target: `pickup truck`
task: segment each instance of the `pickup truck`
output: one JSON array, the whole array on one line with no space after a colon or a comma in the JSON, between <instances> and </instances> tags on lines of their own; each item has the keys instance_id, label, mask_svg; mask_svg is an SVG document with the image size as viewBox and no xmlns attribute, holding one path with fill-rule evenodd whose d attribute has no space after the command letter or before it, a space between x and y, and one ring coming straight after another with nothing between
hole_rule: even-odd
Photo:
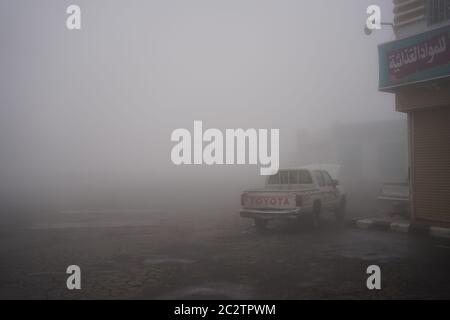
<instances>
[{"instance_id":1,"label":"pickup truck","mask_svg":"<svg viewBox=\"0 0 450 320\"><path fill-rule=\"evenodd\" d=\"M391 216L398 215L406 218L410 217L409 209L410 197L409 183L407 180L406 182L388 183L384 183L381 188L378 198L380 201L390 203L392 207L390 214Z\"/></svg>"},{"instance_id":2,"label":"pickup truck","mask_svg":"<svg viewBox=\"0 0 450 320\"><path fill-rule=\"evenodd\" d=\"M277 219L295 219L303 221L305 217L316 228L319 224L324 214L332 212L338 221L343 221L345 214L346 198L344 193L339 186L338 181L333 179L326 170L317 170L301 168L299 169L287 169L279 170L277 174L267 177L264 188L246 190L241 195L241 204L240 217L254 219L255 225L258 229L265 229L269 221Z\"/></svg>"}]
</instances>

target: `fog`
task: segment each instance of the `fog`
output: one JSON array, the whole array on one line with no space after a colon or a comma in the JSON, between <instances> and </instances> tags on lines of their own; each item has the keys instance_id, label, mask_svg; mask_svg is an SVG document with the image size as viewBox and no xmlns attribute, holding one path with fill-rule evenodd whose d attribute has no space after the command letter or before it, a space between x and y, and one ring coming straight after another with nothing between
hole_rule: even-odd
<instances>
[{"instance_id":1,"label":"fog","mask_svg":"<svg viewBox=\"0 0 450 320\"><path fill-rule=\"evenodd\" d=\"M253 128L280 129L280 166L301 166L311 161L330 162L332 157L324 156L321 160L313 142L331 133L334 128L404 120L404 115L394 112L394 95L378 92L377 44L393 40L393 31L389 26L366 37L363 31L367 8L373 1L350 0L342 1L235 0L219 1L196 0L144 1L76 1L82 11L82 30L67 31L65 9L75 1L2 1L0 5L0 167L2 215L12 214L14 208L32 208L37 213L66 210L115 208L135 210L149 208L157 210L196 212L206 208L238 208L241 190L263 183L257 166L174 166L170 158L172 131L178 128L192 129L194 120L202 120L205 128ZM378 1L384 21L392 21L392 0Z\"/></svg>"}]
</instances>

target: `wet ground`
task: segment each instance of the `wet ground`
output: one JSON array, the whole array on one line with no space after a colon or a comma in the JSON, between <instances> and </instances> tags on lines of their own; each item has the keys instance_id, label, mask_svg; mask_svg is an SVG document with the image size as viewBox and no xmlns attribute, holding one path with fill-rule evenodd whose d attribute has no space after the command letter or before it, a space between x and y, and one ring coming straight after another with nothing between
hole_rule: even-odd
<instances>
[{"instance_id":1,"label":"wet ground","mask_svg":"<svg viewBox=\"0 0 450 320\"><path fill-rule=\"evenodd\" d=\"M292 224L277 224L264 233L257 232L250 221L241 220L234 214L217 214L212 218L196 215L175 217L165 213L82 213L61 213L58 218L19 227L2 227L0 235L0 298L41 299L115 299L119 298L168 299L347 299L381 299L385 298L412 299L450 298L450 241L375 231L354 229L327 221L319 230ZM82 272L82 289L78 291L66 290L66 267L73 264L80 265ZM366 287L367 267L373 264L380 265L382 273L382 291L369 291Z\"/></svg>"}]
</instances>

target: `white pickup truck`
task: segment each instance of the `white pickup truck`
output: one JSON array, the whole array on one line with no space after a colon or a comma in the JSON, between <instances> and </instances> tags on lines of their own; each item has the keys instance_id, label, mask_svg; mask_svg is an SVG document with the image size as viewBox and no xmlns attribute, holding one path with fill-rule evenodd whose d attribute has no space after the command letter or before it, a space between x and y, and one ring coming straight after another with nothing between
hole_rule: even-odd
<instances>
[{"instance_id":1,"label":"white pickup truck","mask_svg":"<svg viewBox=\"0 0 450 320\"><path fill-rule=\"evenodd\" d=\"M345 214L345 210L346 200L345 195L338 185L338 181L333 179L327 171L319 169L315 170L307 168L302 168L298 169L291 169L279 170L277 174L270 176L266 179L265 187L261 189L246 190L241 195L241 208L240 213L241 217L246 218L254 219L256 228L263 229L267 226L269 221L276 219L297 219L305 217L316 227L320 224L321 218L326 213L333 213L338 221L343 221Z\"/></svg>"},{"instance_id":2,"label":"white pickup truck","mask_svg":"<svg viewBox=\"0 0 450 320\"><path fill-rule=\"evenodd\" d=\"M409 208L410 200L410 195L409 182L408 181L404 182L390 183L385 183L382 185L378 199L384 202L390 203L392 207L391 211L388 213L392 216L397 215L401 216L405 218L410 218L410 212Z\"/></svg>"}]
</instances>

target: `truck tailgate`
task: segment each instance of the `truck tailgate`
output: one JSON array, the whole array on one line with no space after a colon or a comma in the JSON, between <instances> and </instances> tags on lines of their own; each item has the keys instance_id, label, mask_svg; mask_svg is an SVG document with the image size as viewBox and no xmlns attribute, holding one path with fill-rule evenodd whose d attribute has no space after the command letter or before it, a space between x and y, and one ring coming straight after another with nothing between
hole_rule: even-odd
<instances>
[{"instance_id":1,"label":"truck tailgate","mask_svg":"<svg viewBox=\"0 0 450 320\"><path fill-rule=\"evenodd\" d=\"M296 207L296 197L294 193L282 192L245 192L242 196L242 207L246 209L292 209Z\"/></svg>"}]
</instances>

